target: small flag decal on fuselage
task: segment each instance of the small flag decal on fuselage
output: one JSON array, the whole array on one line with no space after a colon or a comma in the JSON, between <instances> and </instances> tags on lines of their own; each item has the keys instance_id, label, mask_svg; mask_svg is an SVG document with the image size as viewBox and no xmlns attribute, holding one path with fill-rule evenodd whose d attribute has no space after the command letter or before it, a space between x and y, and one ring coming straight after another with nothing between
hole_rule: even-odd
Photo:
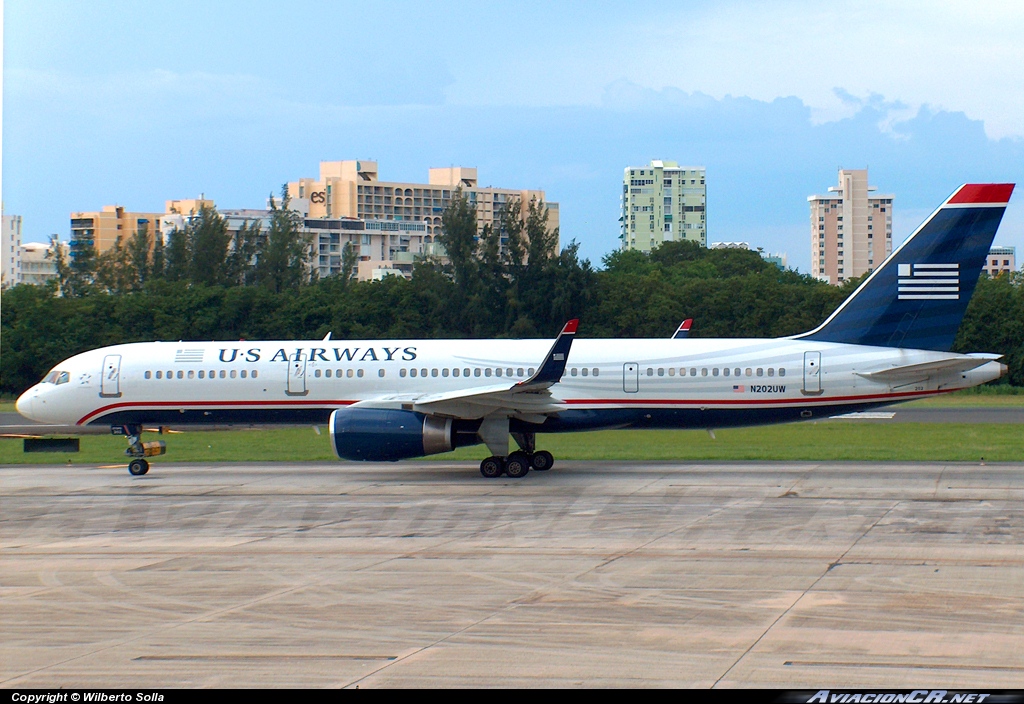
<instances>
[{"instance_id":1,"label":"small flag decal on fuselage","mask_svg":"<svg viewBox=\"0 0 1024 704\"><path fill-rule=\"evenodd\" d=\"M746 389L745 385L733 385L733 392L738 393L744 393Z\"/></svg>"},{"instance_id":2,"label":"small flag decal on fuselage","mask_svg":"<svg viewBox=\"0 0 1024 704\"><path fill-rule=\"evenodd\" d=\"M950 263L946 264L898 264L898 300L959 300L959 263Z\"/></svg>"},{"instance_id":3,"label":"small flag decal on fuselage","mask_svg":"<svg viewBox=\"0 0 1024 704\"><path fill-rule=\"evenodd\" d=\"M175 363L200 363L203 361L204 353L204 349L180 349L176 350L175 359Z\"/></svg>"}]
</instances>

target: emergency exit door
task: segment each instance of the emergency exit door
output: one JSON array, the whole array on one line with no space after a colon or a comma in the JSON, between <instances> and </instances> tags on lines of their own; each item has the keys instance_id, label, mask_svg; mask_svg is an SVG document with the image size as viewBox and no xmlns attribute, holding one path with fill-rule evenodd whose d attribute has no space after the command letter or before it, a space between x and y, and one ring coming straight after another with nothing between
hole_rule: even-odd
<instances>
[{"instance_id":1,"label":"emergency exit door","mask_svg":"<svg viewBox=\"0 0 1024 704\"><path fill-rule=\"evenodd\" d=\"M623 367L623 388L625 393L638 393L639 368L638 363L625 363Z\"/></svg>"},{"instance_id":2,"label":"emergency exit door","mask_svg":"<svg viewBox=\"0 0 1024 704\"><path fill-rule=\"evenodd\" d=\"M297 350L289 363L286 394L294 396L303 396L308 394L308 390L306 384L306 364L307 360L303 350Z\"/></svg>"},{"instance_id":3,"label":"emergency exit door","mask_svg":"<svg viewBox=\"0 0 1024 704\"><path fill-rule=\"evenodd\" d=\"M806 395L819 395L823 392L821 384L821 352L805 352L804 357L803 384L802 392Z\"/></svg>"}]
</instances>

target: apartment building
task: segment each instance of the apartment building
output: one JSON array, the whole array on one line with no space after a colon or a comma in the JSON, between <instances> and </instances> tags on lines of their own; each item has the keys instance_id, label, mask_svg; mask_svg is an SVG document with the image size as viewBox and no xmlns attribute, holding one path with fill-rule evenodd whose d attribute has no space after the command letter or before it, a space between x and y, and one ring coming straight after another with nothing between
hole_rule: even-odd
<instances>
[{"instance_id":1,"label":"apartment building","mask_svg":"<svg viewBox=\"0 0 1024 704\"><path fill-rule=\"evenodd\" d=\"M309 219L327 219L354 218L368 222L377 221L423 224L425 244L432 244L435 237L442 232L442 214L458 188L476 209L478 232L486 225L494 225L500 220L502 209L515 200L522 203L524 214L531 200L545 203L548 215L548 229L553 232L559 225L559 208L557 203L546 202L544 190L499 188L479 185L477 169L472 167L429 168L427 183L380 181L376 161L321 161L319 178L301 178L287 184L290 198L309 201Z\"/></svg>"},{"instance_id":2,"label":"apartment building","mask_svg":"<svg viewBox=\"0 0 1024 704\"><path fill-rule=\"evenodd\" d=\"M101 253L113 247L119 237L124 244L138 231L145 228L151 233L155 232L163 213L128 212L123 206L111 205L103 207L101 211L75 212L71 213L71 234L69 244L72 259L84 248L93 248L97 253Z\"/></svg>"},{"instance_id":3,"label":"apartment building","mask_svg":"<svg viewBox=\"0 0 1024 704\"><path fill-rule=\"evenodd\" d=\"M620 236L622 250L634 249L649 252L663 242L689 240L707 246L706 205L706 168L701 166L680 166L675 161L653 160L649 165L625 167L621 197Z\"/></svg>"},{"instance_id":4,"label":"apartment building","mask_svg":"<svg viewBox=\"0 0 1024 704\"><path fill-rule=\"evenodd\" d=\"M11 215L3 214L0 218L0 288L5 289L15 285L21 282L21 271L22 267L21 254L22 220L21 215Z\"/></svg>"},{"instance_id":5,"label":"apartment building","mask_svg":"<svg viewBox=\"0 0 1024 704\"><path fill-rule=\"evenodd\" d=\"M876 188L868 185L868 169L839 169L838 186L829 188L827 194L809 196L811 237L811 274L836 286L873 269L892 251L892 208L894 196L890 194L873 194Z\"/></svg>"},{"instance_id":6,"label":"apartment building","mask_svg":"<svg viewBox=\"0 0 1024 704\"><path fill-rule=\"evenodd\" d=\"M992 246L982 270L991 277L995 277L1003 273L1011 273L1016 271L1015 258L1015 247L1011 246Z\"/></svg>"}]
</instances>

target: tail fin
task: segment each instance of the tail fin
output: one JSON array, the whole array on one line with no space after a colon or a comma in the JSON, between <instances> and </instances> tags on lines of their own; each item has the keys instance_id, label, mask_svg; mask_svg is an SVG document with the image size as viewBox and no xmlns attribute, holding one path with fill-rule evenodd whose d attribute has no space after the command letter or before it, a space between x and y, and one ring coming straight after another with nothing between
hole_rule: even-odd
<instances>
[{"instance_id":1,"label":"tail fin","mask_svg":"<svg viewBox=\"0 0 1024 704\"><path fill-rule=\"evenodd\" d=\"M959 188L902 244L816 329L793 337L797 339L878 346L949 351L975 286L1015 184L966 184Z\"/></svg>"}]
</instances>

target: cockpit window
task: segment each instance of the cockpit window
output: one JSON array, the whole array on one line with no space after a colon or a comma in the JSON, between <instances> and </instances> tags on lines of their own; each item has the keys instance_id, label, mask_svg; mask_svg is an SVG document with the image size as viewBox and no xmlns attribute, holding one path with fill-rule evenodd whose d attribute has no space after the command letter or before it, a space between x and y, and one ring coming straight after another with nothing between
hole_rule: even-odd
<instances>
[{"instance_id":1,"label":"cockpit window","mask_svg":"<svg viewBox=\"0 0 1024 704\"><path fill-rule=\"evenodd\" d=\"M70 379L68 372L64 371L52 370L43 380L44 383L49 383L57 385L68 383Z\"/></svg>"}]
</instances>

